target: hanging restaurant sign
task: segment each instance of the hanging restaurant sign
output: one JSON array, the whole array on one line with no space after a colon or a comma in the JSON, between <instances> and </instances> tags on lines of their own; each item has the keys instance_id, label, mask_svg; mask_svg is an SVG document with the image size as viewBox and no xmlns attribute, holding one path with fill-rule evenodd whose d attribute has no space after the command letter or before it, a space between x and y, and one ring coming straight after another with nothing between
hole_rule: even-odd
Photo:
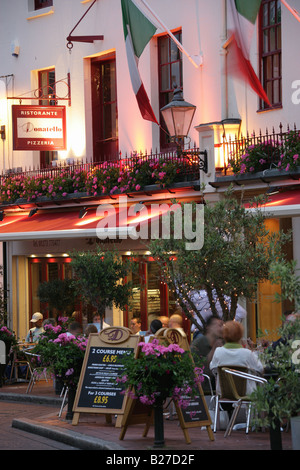
<instances>
[{"instance_id":1,"label":"hanging restaurant sign","mask_svg":"<svg viewBox=\"0 0 300 470\"><path fill-rule=\"evenodd\" d=\"M12 105L13 137L13 150L35 150L39 151L54 150L66 150L66 110L65 106L44 106L22 105Z\"/></svg>"}]
</instances>

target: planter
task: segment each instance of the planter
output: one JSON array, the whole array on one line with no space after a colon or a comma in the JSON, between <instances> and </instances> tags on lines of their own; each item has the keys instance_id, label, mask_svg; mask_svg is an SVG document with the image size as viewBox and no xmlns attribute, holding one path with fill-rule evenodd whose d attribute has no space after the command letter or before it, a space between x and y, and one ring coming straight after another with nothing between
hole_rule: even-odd
<instances>
[{"instance_id":1,"label":"planter","mask_svg":"<svg viewBox=\"0 0 300 470\"><path fill-rule=\"evenodd\" d=\"M73 418L73 407L75 399L76 393L76 388L72 387L71 386L68 390L68 402L67 409L66 420L72 420Z\"/></svg>"},{"instance_id":2,"label":"planter","mask_svg":"<svg viewBox=\"0 0 300 470\"><path fill-rule=\"evenodd\" d=\"M61 378L55 375L54 379L54 383L55 393L57 395L61 395L61 394L63 390L64 386L63 382Z\"/></svg>"},{"instance_id":3,"label":"planter","mask_svg":"<svg viewBox=\"0 0 300 470\"><path fill-rule=\"evenodd\" d=\"M292 449L295 450L300 450L300 416L290 417L291 428L292 444Z\"/></svg>"},{"instance_id":4,"label":"planter","mask_svg":"<svg viewBox=\"0 0 300 470\"><path fill-rule=\"evenodd\" d=\"M161 398L157 398L156 402L153 406L154 410L154 435L155 433L154 442L154 448L160 448L164 447L165 443L164 434L163 408L163 404L164 400Z\"/></svg>"}]
</instances>

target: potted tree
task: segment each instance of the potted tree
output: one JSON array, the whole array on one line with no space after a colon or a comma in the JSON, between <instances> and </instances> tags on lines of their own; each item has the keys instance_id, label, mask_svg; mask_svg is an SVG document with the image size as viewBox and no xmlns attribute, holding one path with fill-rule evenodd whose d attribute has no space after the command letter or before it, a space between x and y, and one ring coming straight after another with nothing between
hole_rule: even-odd
<instances>
[{"instance_id":1,"label":"potted tree","mask_svg":"<svg viewBox=\"0 0 300 470\"><path fill-rule=\"evenodd\" d=\"M187 249L188 243L192 241L185 234L180 238L176 232L176 224L175 214L171 219L171 236L167 238L159 238L151 240L148 245L148 249L160 267L162 279L177 296L177 300L189 320L201 331L206 322L205 311L207 307L203 308L202 303L196 301L196 294L202 290L206 292L210 310L215 317L220 316L216 304L220 304L222 319L226 321L234 319L238 305L238 298L253 300L256 296L258 283L270 278L270 273L278 261L284 259L283 248L290 236L282 232L271 233L267 229L265 223L266 215L261 208L264 198L257 198L252 201L250 210L228 190L223 199L213 204L209 203L203 206L203 247ZM189 236L201 233L201 218L198 214L200 208L196 204L187 202L181 205L182 211L182 227L189 226L190 230Z\"/></svg>"},{"instance_id":2,"label":"potted tree","mask_svg":"<svg viewBox=\"0 0 300 470\"><path fill-rule=\"evenodd\" d=\"M106 307L110 307L114 305L118 308L123 309L128 304L131 293L131 283L124 280L133 266L130 260L123 262L119 255L114 250L110 251L106 251L97 246L96 251L76 251L71 253L72 261L72 267L74 271L75 280L77 291L83 302L91 305L97 311L100 316L102 326Z\"/></svg>"},{"instance_id":3,"label":"potted tree","mask_svg":"<svg viewBox=\"0 0 300 470\"><path fill-rule=\"evenodd\" d=\"M48 304L51 316L67 314L71 314L74 309L76 301L76 295L74 283L73 279L56 279L44 282L39 285L37 293L40 301Z\"/></svg>"}]
</instances>

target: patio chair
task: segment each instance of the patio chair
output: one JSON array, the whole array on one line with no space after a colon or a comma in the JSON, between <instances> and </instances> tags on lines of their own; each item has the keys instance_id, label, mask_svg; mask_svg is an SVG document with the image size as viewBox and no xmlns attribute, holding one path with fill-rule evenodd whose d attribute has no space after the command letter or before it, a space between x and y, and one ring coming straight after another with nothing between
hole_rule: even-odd
<instances>
[{"instance_id":1,"label":"patio chair","mask_svg":"<svg viewBox=\"0 0 300 470\"><path fill-rule=\"evenodd\" d=\"M248 433L249 429L251 413L251 398L245 395L247 380L250 380L260 384L265 384L267 380L244 371L234 365L234 368L226 367L221 367L222 384L225 385L227 393L236 400L232 402L234 405L234 410L225 432L224 437L230 436L237 417L242 405L247 405L247 414L246 433Z\"/></svg>"},{"instance_id":2,"label":"patio chair","mask_svg":"<svg viewBox=\"0 0 300 470\"><path fill-rule=\"evenodd\" d=\"M13 373L18 381L19 375L19 367L25 366L26 370L26 374L25 379L26 381L30 372L28 361L26 358L22 357L23 356L22 351L18 351L14 352L13 357L11 364L10 379L8 380L12 381L13 375Z\"/></svg>"},{"instance_id":3,"label":"patio chair","mask_svg":"<svg viewBox=\"0 0 300 470\"><path fill-rule=\"evenodd\" d=\"M35 383L43 377L48 383L47 373L44 367L39 367L38 365L38 361L39 355L28 351L30 351L31 350L24 350L25 357L27 358L29 370L31 375L29 383L26 392L27 393L31 392Z\"/></svg>"}]
</instances>

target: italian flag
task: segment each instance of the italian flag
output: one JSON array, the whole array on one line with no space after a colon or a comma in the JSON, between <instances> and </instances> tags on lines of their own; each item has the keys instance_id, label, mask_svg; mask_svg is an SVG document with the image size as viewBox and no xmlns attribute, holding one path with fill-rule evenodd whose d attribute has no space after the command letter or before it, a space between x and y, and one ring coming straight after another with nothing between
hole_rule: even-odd
<instances>
[{"instance_id":1,"label":"italian flag","mask_svg":"<svg viewBox=\"0 0 300 470\"><path fill-rule=\"evenodd\" d=\"M240 76L246 81L263 101L270 105L269 100L252 66L250 62L250 48L256 20L261 4L261 0L229 0L229 4L233 23L233 29L231 39L229 46L228 71L234 75Z\"/></svg>"},{"instance_id":2,"label":"italian flag","mask_svg":"<svg viewBox=\"0 0 300 470\"><path fill-rule=\"evenodd\" d=\"M126 50L129 69L133 90L136 96L138 104L142 117L146 120L152 121L158 124L140 76L138 68L138 61L145 47L155 33L157 28L149 21L131 0L121 0L124 33Z\"/></svg>"}]
</instances>

